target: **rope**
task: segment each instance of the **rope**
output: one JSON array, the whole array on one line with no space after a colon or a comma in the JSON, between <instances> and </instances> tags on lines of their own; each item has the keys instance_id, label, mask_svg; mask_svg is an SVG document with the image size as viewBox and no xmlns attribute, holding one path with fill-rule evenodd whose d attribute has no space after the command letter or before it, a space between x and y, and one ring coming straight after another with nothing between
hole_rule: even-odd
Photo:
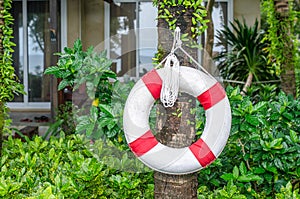
<instances>
[{"instance_id":1,"label":"rope","mask_svg":"<svg viewBox=\"0 0 300 199\"><path fill-rule=\"evenodd\" d=\"M198 66L198 69L200 69L213 79L215 78L208 72L190 55L182 48L182 44L181 37L180 33L181 31L179 27L176 27L174 34L173 46L172 47L170 54L169 54L155 67L157 68L163 64L165 62L166 62L164 67L165 71L163 83L161 92L160 99L164 107L172 107L177 99L178 95L179 87L179 81L180 69L179 65L180 65L178 60L174 53L178 49L182 51L188 58ZM172 61L173 65L171 67L171 63Z\"/></svg>"},{"instance_id":2,"label":"rope","mask_svg":"<svg viewBox=\"0 0 300 199\"><path fill-rule=\"evenodd\" d=\"M177 58L173 53L172 55L168 56L168 58L166 61L164 68L165 68L164 73L164 78L160 95L160 99L164 107L172 107L177 99L179 90L179 72L180 74L179 62ZM171 66L171 62L173 63L172 68Z\"/></svg>"}]
</instances>

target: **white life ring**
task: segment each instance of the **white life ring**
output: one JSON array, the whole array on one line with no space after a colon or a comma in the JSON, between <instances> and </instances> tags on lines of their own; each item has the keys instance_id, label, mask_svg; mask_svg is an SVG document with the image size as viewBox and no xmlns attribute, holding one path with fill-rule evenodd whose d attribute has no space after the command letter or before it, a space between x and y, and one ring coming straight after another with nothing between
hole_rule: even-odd
<instances>
[{"instance_id":1,"label":"white life ring","mask_svg":"<svg viewBox=\"0 0 300 199\"><path fill-rule=\"evenodd\" d=\"M151 109L154 103L160 96L162 85L162 80L164 76L164 68L150 71L139 80L132 89L125 104L123 120L124 133L127 141L133 153L145 164L149 167L160 172L171 174L185 174L195 172L205 167L214 161L220 154L225 146L230 133L231 123L231 111L228 99L222 86L217 81L201 71L188 67L181 66L179 77L180 85L180 91L187 93L197 98L200 102L205 110L206 120L205 127L201 138L188 147L180 148L172 148L159 143L151 131L148 122Z\"/></svg>"}]
</instances>

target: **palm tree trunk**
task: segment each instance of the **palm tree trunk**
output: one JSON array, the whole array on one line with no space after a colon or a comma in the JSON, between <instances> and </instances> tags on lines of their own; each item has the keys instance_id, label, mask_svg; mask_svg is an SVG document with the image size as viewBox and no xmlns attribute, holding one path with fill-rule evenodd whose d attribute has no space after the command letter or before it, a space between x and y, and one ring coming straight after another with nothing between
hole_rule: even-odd
<instances>
[{"instance_id":1,"label":"palm tree trunk","mask_svg":"<svg viewBox=\"0 0 300 199\"><path fill-rule=\"evenodd\" d=\"M195 129L194 125L195 115L190 111L195 105L195 99L185 94L180 94L179 100L175 104L173 107L165 109L162 105L158 105L157 111L160 113L164 113L164 115L157 115L157 132L156 137L159 142L165 145L176 148L188 147L193 142L195 135ZM155 172L154 177L155 191L154 195L156 199L197 199L197 185L198 187L197 173L185 175L170 175L159 172ZM164 19L158 19L158 34L159 38L158 45L164 52L163 58L170 52L173 39L172 33L169 31L165 31L170 28ZM192 10L186 10L188 11L177 20L177 25L182 31L182 33L189 33L191 36L191 29L192 25L191 22ZM179 58L181 65L191 66L186 56L177 52L176 53L178 58ZM198 51L190 49L185 49L194 57L196 57ZM175 8L169 12L176 14L176 11L181 8ZM174 115L174 113L182 112L181 116Z\"/></svg>"},{"instance_id":2,"label":"palm tree trunk","mask_svg":"<svg viewBox=\"0 0 300 199\"><path fill-rule=\"evenodd\" d=\"M283 57L285 57L285 63L282 63L281 70L282 71L281 76L281 87L283 91L287 94L291 94L296 97L296 82L295 69L293 57L293 52L294 44L290 37L291 32L290 32L292 24L290 22L288 23L282 23L281 32L277 33L282 37L282 41L284 44L284 48L285 48L284 52ZM287 0L274 0L274 4L276 9L276 12L279 13L279 21L283 21L289 16L287 16L289 12L289 1Z\"/></svg>"}]
</instances>

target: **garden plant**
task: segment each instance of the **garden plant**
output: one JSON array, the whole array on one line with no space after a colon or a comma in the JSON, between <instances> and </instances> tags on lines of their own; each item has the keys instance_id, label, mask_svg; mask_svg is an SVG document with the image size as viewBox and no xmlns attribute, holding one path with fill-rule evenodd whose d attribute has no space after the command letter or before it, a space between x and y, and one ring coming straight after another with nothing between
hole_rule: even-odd
<instances>
[{"instance_id":1,"label":"garden plant","mask_svg":"<svg viewBox=\"0 0 300 199\"><path fill-rule=\"evenodd\" d=\"M66 136L61 132L59 138L51 137L49 141L45 140L38 136L26 142L10 138L4 142L3 154L1 158L0 191L0 196L4 198L82 198L86 197L93 198L153 198L154 188L152 171L146 168L134 157L127 154L128 148L124 143L117 146L112 141L99 139L92 144L87 136L77 134ZM227 87L227 94L230 100L233 114L231 135L221 156L211 165L199 172L198 198L299 198L300 174L300 138L299 134L300 124L300 102L281 92L270 100L257 102L253 98L240 95L239 88ZM199 114L197 122L198 136L203 129L203 115ZM111 151L117 147L120 151L112 156ZM205 111L198 110L196 111L203 114Z\"/></svg>"},{"instance_id":2,"label":"garden plant","mask_svg":"<svg viewBox=\"0 0 300 199\"><path fill-rule=\"evenodd\" d=\"M130 151L124 137L122 123L124 104L134 82L120 82L111 68L112 60L108 59L105 51L96 53L93 47L83 50L81 41L77 40L72 48L65 48L63 52L57 54L59 58L57 65L48 68L45 73L61 79L58 89L62 90L69 86L74 92L83 86L86 92L83 104L71 103L65 104L56 118L56 122L50 128L45 137L36 136L30 141L26 136L24 143L19 139L13 139L11 135L3 143L2 153L0 161L0 198L32 199L47 198L143 198L147 199L155 197L154 172L142 164ZM300 99L285 93L279 89L277 84L256 84L252 82L242 96L240 87L226 85L226 93L230 102L232 113L232 125L228 142L223 151L216 161L198 173L197 197L203 199L247 198L252 199L273 199L300 198ZM225 46L230 45L219 57L221 74L232 80L246 81L251 73L255 80L272 80L277 78L281 71L278 60L274 63L276 67L272 69L271 58L279 52L271 48L266 53L263 49L271 46L275 39L267 36L264 43L259 42L265 37L259 32L257 22L251 28L237 21L231 25L236 32L236 36L227 26L222 32L224 38L220 35L221 42L226 37ZM6 129L9 130L9 121L4 118L6 113L5 102L12 100L15 93L22 93L22 87L18 82L11 65L11 30L8 25L12 23L9 13L1 12L0 19L6 21L0 27L2 47L0 53L1 62L0 75L0 134L6 123ZM207 21L201 17L207 13L199 3L194 5L186 0L180 1L154 1L160 10L159 15L160 25L174 28L180 19L173 16L176 12L183 16L188 12L193 13L189 24L192 39L204 31ZM195 125L196 139L201 136L205 123L204 109L198 104L188 111L196 115ZM150 115L150 126L155 129L156 123L155 110ZM11 1L0 1L5 10L9 10ZM181 119L181 111L176 111L174 117ZM164 52L159 52L156 61L162 58ZM193 28L201 20L203 26ZM176 3L180 4L181 13L176 8ZM183 39L187 38L187 34L183 34ZM190 47L196 43L189 43ZM274 30L270 29L269 35Z\"/></svg>"}]
</instances>

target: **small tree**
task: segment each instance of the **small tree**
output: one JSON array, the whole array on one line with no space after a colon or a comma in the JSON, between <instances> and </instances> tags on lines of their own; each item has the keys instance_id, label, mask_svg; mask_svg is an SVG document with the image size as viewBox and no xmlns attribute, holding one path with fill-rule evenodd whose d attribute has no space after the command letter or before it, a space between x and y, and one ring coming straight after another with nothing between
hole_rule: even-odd
<instances>
[{"instance_id":1,"label":"small tree","mask_svg":"<svg viewBox=\"0 0 300 199\"><path fill-rule=\"evenodd\" d=\"M11 5L12 0L0 0L0 156L2 149L2 140L3 132L6 116L6 102L11 101L14 97L15 94L19 93L23 93L23 86L18 81L17 77L14 72L14 69L12 65L12 54L13 50L12 47L16 45L11 41L13 32L11 26L13 23L13 18L9 12Z\"/></svg>"}]
</instances>

